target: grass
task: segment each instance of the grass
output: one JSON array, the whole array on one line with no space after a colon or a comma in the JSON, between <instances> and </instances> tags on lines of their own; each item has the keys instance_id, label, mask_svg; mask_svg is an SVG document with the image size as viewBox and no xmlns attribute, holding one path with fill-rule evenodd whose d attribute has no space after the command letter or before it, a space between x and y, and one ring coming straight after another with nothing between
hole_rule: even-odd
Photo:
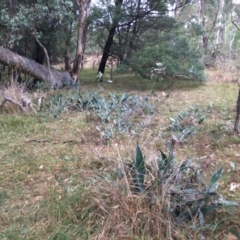
<instances>
[{"instance_id":1,"label":"grass","mask_svg":"<svg viewBox=\"0 0 240 240\"><path fill-rule=\"evenodd\" d=\"M240 139L233 135L233 127L235 116L235 108L238 90L238 85L231 83L211 81L204 84L190 83L183 81L176 82L171 89L167 89L168 83L157 83L155 96L150 93L152 82L130 74L120 75L114 75L114 84L103 83L104 90L100 89L95 81L96 73L88 69L83 71L81 77L82 91L95 90L107 95L110 91L121 93L126 92L147 95L149 99L157 108L156 113L150 117L139 117L138 121L147 123L139 134L127 133L118 135L106 143L96 128L97 121L88 117L84 112L65 111L55 119L50 113L44 110L36 115L32 114L15 113L11 114L1 113L0 118L0 159L1 163L0 178L0 239L137 239L187 239L187 235L194 239L198 239L202 229L197 227L194 231L190 224L180 228L173 224L163 210L167 202L157 201L152 210L148 209L149 196L136 195L128 191L129 181L117 178L116 170L122 167L124 162L130 162L134 154L137 139L149 165L153 165L159 153L159 149L166 150L166 141L170 139L173 133L167 130L169 123L169 118L175 118L179 113L194 105L204 108L211 106L211 110L201 126L200 130L185 142L176 144L175 153L179 162L189 158L201 159L207 181L210 177L220 166L226 167L220 184L220 192L232 200L240 202L239 188L236 192L229 192L230 181L240 182L239 173L231 170L230 161L240 165L239 154ZM222 209L221 218L217 212L213 222L214 228L203 229L207 239L228 239L228 231L232 228L239 229L239 210L230 211ZM164 101L163 91L170 92L170 97ZM160 190L156 198L161 200L162 194Z\"/></svg>"}]
</instances>

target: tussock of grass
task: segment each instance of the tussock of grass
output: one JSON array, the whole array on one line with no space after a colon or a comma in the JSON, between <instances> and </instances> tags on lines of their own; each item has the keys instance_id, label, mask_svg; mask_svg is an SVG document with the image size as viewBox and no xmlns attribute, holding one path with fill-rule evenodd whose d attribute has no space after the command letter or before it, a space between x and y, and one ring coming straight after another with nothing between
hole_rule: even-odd
<instances>
[{"instance_id":1,"label":"tussock of grass","mask_svg":"<svg viewBox=\"0 0 240 240\"><path fill-rule=\"evenodd\" d=\"M5 96L12 99L13 100L20 104L22 103L22 99L27 97L25 85L17 83L16 81L12 81L9 83L1 86L1 100L0 98L1 104L3 101ZM19 111L19 106L10 102L6 102L2 107L4 112L9 113L13 113L17 111Z\"/></svg>"}]
</instances>

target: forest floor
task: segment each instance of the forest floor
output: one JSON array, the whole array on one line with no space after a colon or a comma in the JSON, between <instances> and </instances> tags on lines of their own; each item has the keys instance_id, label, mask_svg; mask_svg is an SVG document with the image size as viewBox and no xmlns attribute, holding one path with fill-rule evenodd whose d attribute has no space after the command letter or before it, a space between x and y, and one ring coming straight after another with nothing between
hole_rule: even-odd
<instances>
[{"instance_id":1,"label":"forest floor","mask_svg":"<svg viewBox=\"0 0 240 240\"><path fill-rule=\"evenodd\" d=\"M178 224L164 212L166 202L160 196L158 211L152 213L147 206L146 196L129 191L129 179L117 179L116 172L126 163L131 163L135 155L136 142L138 142L149 168L156 166L156 158L161 155L161 151L168 152L166 144L175 136L178 140L174 148L174 156L180 163L190 158L197 163L200 159L205 182L210 182L212 176L219 168L224 167L224 171L219 183L219 193L229 200L240 203L240 137L232 135L236 112L236 103L239 86L236 81L238 73L233 64L227 64L207 71L208 81L202 84L186 81L176 81L169 90L169 82L156 83L153 95L151 91L152 83L131 74L113 74L113 83L96 84L96 72L91 69L82 70L80 95L85 96L89 93L98 92L98 96L121 96L125 93L141 100L148 99L144 103L152 113L137 109L127 117L133 127L128 131L120 132L112 127L112 138L106 138L107 123L102 121L101 116L88 111L73 109L70 100L65 106L63 103L80 92L74 89L45 92L45 106L36 114L23 114L19 112L8 113L2 108L0 116L0 161L1 165L0 176L0 239L7 239L107 239L204 239L222 239L235 240L240 231L240 208L223 208L212 213L213 219L205 218L206 226L200 226L194 221L184 223L184 227ZM180 129L195 129L189 135L170 129L172 119L176 119L180 113L186 113L179 123ZM149 170L146 184L152 180L154 173ZM195 123L203 116L201 124Z\"/></svg>"}]
</instances>

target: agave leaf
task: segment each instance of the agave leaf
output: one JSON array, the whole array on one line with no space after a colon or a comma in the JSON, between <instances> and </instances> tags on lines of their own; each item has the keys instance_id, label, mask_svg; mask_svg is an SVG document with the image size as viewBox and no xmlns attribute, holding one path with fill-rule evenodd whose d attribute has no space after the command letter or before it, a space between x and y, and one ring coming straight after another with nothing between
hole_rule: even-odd
<instances>
[{"instance_id":1,"label":"agave leaf","mask_svg":"<svg viewBox=\"0 0 240 240\"><path fill-rule=\"evenodd\" d=\"M52 106L50 106L50 110L52 113L55 119L56 117L57 119L57 115L58 115L55 110Z\"/></svg>"},{"instance_id":2,"label":"agave leaf","mask_svg":"<svg viewBox=\"0 0 240 240\"><path fill-rule=\"evenodd\" d=\"M214 211L220 207L216 205L206 205L202 207L201 208L201 212L205 215L212 213Z\"/></svg>"},{"instance_id":3,"label":"agave leaf","mask_svg":"<svg viewBox=\"0 0 240 240\"><path fill-rule=\"evenodd\" d=\"M232 171L235 171L236 169L236 164L232 162L230 162L230 165L232 169Z\"/></svg>"},{"instance_id":4,"label":"agave leaf","mask_svg":"<svg viewBox=\"0 0 240 240\"><path fill-rule=\"evenodd\" d=\"M174 160L174 156L173 145L172 144L168 144L169 153L169 157L168 162L172 162Z\"/></svg>"},{"instance_id":5,"label":"agave leaf","mask_svg":"<svg viewBox=\"0 0 240 240\"><path fill-rule=\"evenodd\" d=\"M135 186L135 190L140 193L144 193L145 191L145 186L143 181L144 179L144 175L138 172L134 172L136 173L133 176L133 178Z\"/></svg>"},{"instance_id":6,"label":"agave leaf","mask_svg":"<svg viewBox=\"0 0 240 240\"><path fill-rule=\"evenodd\" d=\"M124 93L121 98L120 101L120 103L124 103L128 98L129 97L127 93Z\"/></svg>"},{"instance_id":7,"label":"agave leaf","mask_svg":"<svg viewBox=\"0 0 240 240\"><path fill-rule=\"evenodd\" d=\"M207 116L203 115L199 117L201 118L198 119L198 123L201 124L204 120L206 117Z\"/></svg>"},{"instance_id":8,"label":"agave leaf","mask_svg":"<svg viewBox=\"0 0 240 240\"><path fill-rule=\"evenodd\" d=\"M225 206L235 206L240 207L240 204L236 202L226 200L222 197L220 197L217 201L217 203Z\"/></svg>"},{"instance_id":9,"label":"agave leaf","mask_svg":"<svg viewBox=\"0 0 240 240\"><path fill-rule=\"evenodd\" d=\"M145 189L144 184L145 168L145 164L143 155L137 141L136 152L136 158L134 168L135 166L135 174L134 179L136 188L138 192L143 192Z\"/></svg>"},{"instance_id":10,"label":"agave leaf","mask_svg":"<svg viewBox=\"0 0 240 240\"><path fill-rule=\"evenodd\" d=\"M168 165L168 158L165 153L163 153L160 149L161 155L162 156L157 159L159 171L165 173L167 171Z\"/></svg>"},{"instance_id":11,"label":"agave leaf","mask_svg":"<svg viewBox=\"0 0 240 240\"><path fill-rule=\"evenodd\" d=\"M180 209L183 211L180 211L179 217L181 217L186 220L190 220L191 218L197 214L198 210L198 208L194 207L190 207L192 208L184 208Z\"/></svg>"},{"instance_id":12,"label":"agave leaf","mask_svg":"<svg viewBox=\"0 0 240 240\"><path fill-rule=\"evenodd\" d=\"M206 196L205 195L198 192L195 194L189 194L185 193L185 195L183 197L184 203L195 202L195 203L200 200L205 200L206 198Z\"/></svg>"},{"instance_id":13,"label":"agave leaf","mask_svg":"<svg viewBox=\"0 0 240 240\"><path fill-rule=\"evenodd\" d=\"M204 215L200 209L199 210L198 212L199 218L200 227L204 227L205 223Z\"/></svg>"},{"instance_id":14,"label":"agave leaf","mask_svg":"<svg viewBox=\"0 0 240 240\"><path fill-rule=\"evenodd\" d=\"M163 153L160 149L162 159L163 161L167 160L167 157L165 153Z\"/></svg>"},{"instance_id":15,"label":"agave leaf","mask_svg":"<svg viewBox=\"0 0 240 240\"><path fill-rule=\"evenodd\" d=\"M217 182L221 177L224 170L224 169L222 166L212 177L210 183L205 192L205 193L214 192L216 191L213 191L213 188L216 188L216 184Z\"/></svg>"},{"instance_id":16,"label":"agave leaf","mask_svg":"<svg viewBox=\"0 0 240 240\"><path fill-rule=\"evenodd\" d=\"M198 185L198 189L204 191L202 188L206 189L205 188L205 183L202 175L203 169L199 169L195 171L195 179Z\"/></svg>"},{"instance_id":17,"label":"agave leaf","mask_svg":"<svg viewBox=\"0 0 240 240\"><path fill-rule=\"evenodd\" d=\"M192 168L191 166L192 160L193 159L187 159L184 161L183 162L180 167L180 171L183 171L187 169Z\"/></svg>"}]
</instances>

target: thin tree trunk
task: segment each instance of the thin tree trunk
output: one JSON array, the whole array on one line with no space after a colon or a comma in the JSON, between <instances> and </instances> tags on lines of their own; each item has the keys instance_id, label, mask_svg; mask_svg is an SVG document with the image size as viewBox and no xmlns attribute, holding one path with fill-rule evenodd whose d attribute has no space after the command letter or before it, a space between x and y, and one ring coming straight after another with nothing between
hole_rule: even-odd
<instances>
[{"instance_id":1,"label":"thin tree trunk","mask_svg":"<svg viewBox=\"0 0 240 240\"><path fill-rule=\"evenodd\" d=\"M218 9L216 17L216 25L215 42L216 46L219 46L222 42L223 35L222 37L223 29L223 24L222 22L223 14L224 0L219 0L218 5Z\"/></svg>"},{"instance_id":2,"label":"thin tree trunk","mask_svg":"<svg viewBox=\"0 0 240 240\"><path fill-rule=\"evenodd\" d=\"M202 40L203 48L205 52L206 53L207 53L208 47L208 36L206 36L206 28L205 24L206 24L205 18L205 14L204 7L205 9L205 4L204 0L200 0L200 18L202 27L204 32L203 31Z\"/></svg>"},{"instance_id":3,"label":"thin tree trunk","mask_svg":"<svg viewBox=\"0 0 240 240\"><path fill-rule=\"evenodd\" d=\"M234 42L237 31L237 28L235 28L233 29L231 35L232 33L231 39L229 41L229 50L228 57L231 58L232 56L232 50L233 42Z\"/></svg>"},{"instance_id":4,"label":"thin tree trunk","mask_svg":"<svg viewBox=\"0 0 240 240\"><path fill-rule=\"evenodd\" d=\"M110 29L107 40L105 44L101 60L99 65L98 72L101 72L103 75L105 70L106 65L110 52L111 47L113 42L113 40L117 26L118 26L120 10L123 0L116 0L115 5L116 10L114 15L112 27Z\"/></svg>"},{"instance_id":5,"label":"thin tree trunk","mask_svg":"<svg viewBox=\"0 0 240 240\"><path fill-rule=\"evenodd\" d=\"M237 102L236 111L236 117L234 127L234 134L237 135L239 134L238 127L239 123L240 111L240 87L239 89Z\"/></svg>"},{"instance_id":6,"label":"thin tree trunk","mask_svg":"<svg viewBox=\"0 0 240 240\"><path fill-rule=\"evenodd\" d=\"M65 48L66 46L64 59L65 65L65 70L70 72L71 71L70 56L70 49L71 43L72 33L71 35L72 29L72 22L71 24L66 26L65 29L65 33L67 34L67 38L65 42Z\"/></svg>"},{"instance_id":7,"label":"thin tree trunk","mask_svg":"<svg viewBox=\"0 0 240 240\"><path fill-rule=\"evenodd\" d=\"M91 0L75 0L75 1L78 6L79 13L78 26L78 34L77 47L76 54L74 62L72 72L71 70L71 75L73 79L74 82L77 82L81 67L83 62L83 58L85 47L86 37L88 25L87 24L85 21L88 16L89 16Z\"/></svg>"},{"instance_id":8,"label":"thin tree trunk","mask_svg":"<svg viewBox=\"0 0 240 240\"><path fill-rule=\"evenodd\" d=\"M99 65L98 72L102 72L100 73L104 74L106 65L109 55L111 47L113 42L113 38L115 34L115 31L117 26L115 26L110 29L108 37L106 42L104 48L101 60Z\"/></svg>"},{"instance_id":9,"label":"thin tree trunk","mask_svg":"<svg viewBox=\"0 0 240 240\"><path fill-rule=\"evenodd\" d=\"M37 41L36 39L35 54L35 62L39 63L39 64L43 65L45 56L43 48L41 47ZM35 85L38 83L36 82L42 81L38 78L34 78L33 83Z\"/></svg>"},{"instance_id":10,"label":"thin tree trunk","mask_svg":"<svg viewBox=\"0 0 240 240\"><path fill-rule=\"evenodd\" d=\"M59 72L53 69L49 69L49 68L34 61L21 56L1 46L0 47L0 61L7 64L7 65L12 66L16 69L20 69L22 72L27 74L31 76L50 83L51 87L55 88L60 88L65 85L64 84L68 82L72 82L72 78L70 74L67 72ZM50 70L50 74L49 76L49 72Z\"/></svg>"}]
</instances>

